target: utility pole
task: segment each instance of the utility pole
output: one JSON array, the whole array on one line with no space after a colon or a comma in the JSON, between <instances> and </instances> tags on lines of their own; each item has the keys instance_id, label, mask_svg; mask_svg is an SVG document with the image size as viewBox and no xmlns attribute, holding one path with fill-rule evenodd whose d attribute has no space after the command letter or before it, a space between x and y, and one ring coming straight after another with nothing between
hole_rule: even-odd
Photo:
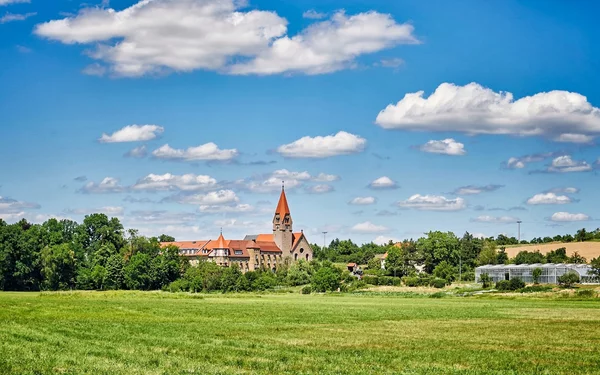
<instances>
[{"instance_id":1,"label":"utility pole","mask_svg":"<svg viewBox=\"0 0 600 375\"><path fill-rule=\"evenodd\" d=\"M323 242L323 249L325 249L326 245L326 235L328 232L326 231L321 232L323 233L323 239L324 237Z\"/></svg>"},{"instance_id":2,"label":"utility pole","mask_svg":"<svg viewBox=\"0 0 600 375\"><path fill-rule=\"evenodd\" d=\"M521 225L522 221L520 220L517 221L518 227L518 241L520 244L521 238Z\"/></svg>"}]
</instances>

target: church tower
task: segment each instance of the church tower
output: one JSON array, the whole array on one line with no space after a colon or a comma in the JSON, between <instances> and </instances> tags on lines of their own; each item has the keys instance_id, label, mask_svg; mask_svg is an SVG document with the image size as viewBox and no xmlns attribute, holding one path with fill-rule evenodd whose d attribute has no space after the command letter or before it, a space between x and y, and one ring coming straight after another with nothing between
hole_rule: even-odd
<instances>
[{"instance_id":1,"label":"church tower","mask_svg":"<svg viewBox=\"0 0 600 375\"><path fill-rule=\"evenodd\" d=\"M282 251L282 258L291 257L291 253L293 241L292 223L293 223L284 188L282 185L282 189L278 204L273 219L273 239L276 244Z\"/></svg>"}]
</instances>

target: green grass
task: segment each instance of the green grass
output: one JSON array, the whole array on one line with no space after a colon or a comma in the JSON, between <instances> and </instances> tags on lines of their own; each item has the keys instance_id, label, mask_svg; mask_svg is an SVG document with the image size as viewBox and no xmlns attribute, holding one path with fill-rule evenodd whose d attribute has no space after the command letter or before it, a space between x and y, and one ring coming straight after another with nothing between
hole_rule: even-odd
<instances>
[{"instance_id":1,"label":"green grass","mask_svg":"<svg viewBox=\"0 0 600 375\"><path fill-rule=\"evenodd\" d=\"M392 294L316 295L285 294L245 295L189 295L152 292L76 292L72 293L0 293L0 374L350 374L585 374L600 373L600 299L583 300L524 298L409 298Z\"/></svg>"}]
</instances>

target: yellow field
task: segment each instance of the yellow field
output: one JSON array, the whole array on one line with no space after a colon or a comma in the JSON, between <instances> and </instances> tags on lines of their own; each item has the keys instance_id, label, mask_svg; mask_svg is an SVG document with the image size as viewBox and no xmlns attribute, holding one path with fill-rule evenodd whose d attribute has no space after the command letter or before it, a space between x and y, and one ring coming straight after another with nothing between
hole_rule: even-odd
<instances>
[{"instance_id":1,"label":"yellow field","mask_svg":"<svg viewBox=\"0 0 600 375\"><path fill-rule=\"evenodd\" d=\"M516 247L507 247L506 251L509 257L514 257L521 251L534 251L539 250L543 255L558 248L565 247L567 251L567 255L571 256L575 252L577 252L589 261L594 258L600 256L600 242L583 242L561 243L557 242L555 243L527 245Z\"/></svg>"}]
</instances>

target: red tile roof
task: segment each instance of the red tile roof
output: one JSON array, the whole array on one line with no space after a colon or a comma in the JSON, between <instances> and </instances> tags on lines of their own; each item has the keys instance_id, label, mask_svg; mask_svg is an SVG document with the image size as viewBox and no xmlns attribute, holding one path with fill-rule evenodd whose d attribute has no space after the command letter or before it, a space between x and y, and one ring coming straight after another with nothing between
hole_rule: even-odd
<instances>
[{"instance_id":1,"label":"red tile roof","mask_svg":"<svg viewBox=\"0 0 600 375\"><path fill-rule=\"evenodd\" d=\"M282 252L280 248L272 241L256 241L256 244L260 247L260 251L263 252L273 252L280 253Z\"/></svg>"},{"instance_id":2,"label":"red tile roof","mask_svg":"<svg viewBox=\"0 0 600 375\"><path fill-rule=\"evenodd\" d=\"M287 198L285 192L286 191L282 188L281 194L279 200L275 213L280 215L282 221L286 214L290 215L290 210L288 205Z\"/></svg>"}]
</instances>

